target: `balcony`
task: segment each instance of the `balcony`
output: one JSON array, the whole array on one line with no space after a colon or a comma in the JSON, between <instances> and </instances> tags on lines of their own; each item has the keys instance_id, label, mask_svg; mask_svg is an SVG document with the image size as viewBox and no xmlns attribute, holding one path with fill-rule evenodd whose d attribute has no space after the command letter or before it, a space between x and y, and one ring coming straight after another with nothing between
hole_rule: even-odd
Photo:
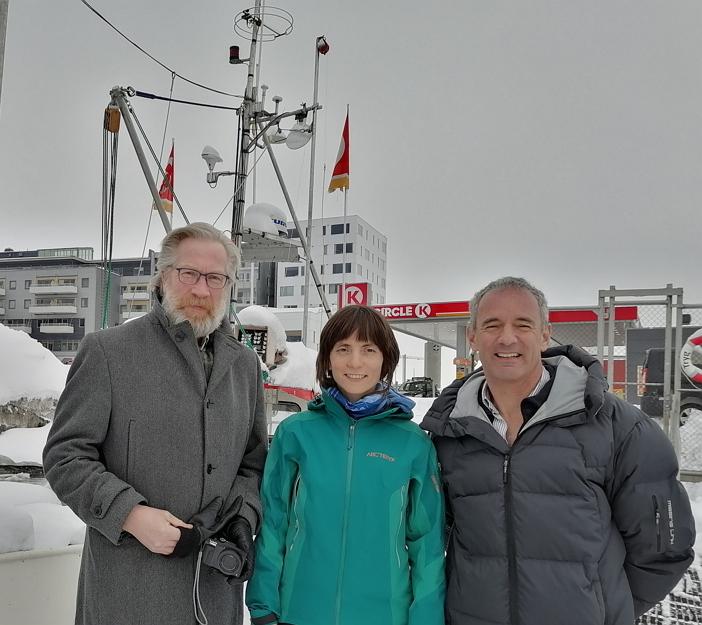
<instances>
[{"instance_id":1,"label":"balcony","mask_svg":"<svg viewBox=\"0 0 702 625\"><path fill-rule=\"evenodd\" d=\"M40 333L55 334L73 334L75 330L73 325L64 323L54 323L42 322L39 327Z\"/></svg>"},{"instance_id":2,"label":"balcony","mask_svg":"<svg viewBox=\"0 0 702 625\"><path fill-rule=\"evenodd\" d=\"M57 284L56 285L32 284L29 289L30 293L38 295L55 294L78 294L78 289L77 285Z\"/></svg>"},{"instance_id":3,"label":"balcony","mask_svg":"<svg viewBox=\"0 0 702 625\"><path fill-rule=\"evenodd\" d=\"M74 304L50 304L48 305L38 305L30 306L29 311L32 314L42 315L51 314L57 315L70 314L77 314L77 306Z\"/></svg>"},{"instance_id":4,"label":"balcony","mask_svg":"<svg viewBox=\"0 0 702 625\"><path fill-rule=\"evenodd\" d=\"M143 291L134 291L132 292L128 291L121 294L121 298L126 301L149 301L151 296L150 297L150 293Z\"/></svg>"}]
</instances>

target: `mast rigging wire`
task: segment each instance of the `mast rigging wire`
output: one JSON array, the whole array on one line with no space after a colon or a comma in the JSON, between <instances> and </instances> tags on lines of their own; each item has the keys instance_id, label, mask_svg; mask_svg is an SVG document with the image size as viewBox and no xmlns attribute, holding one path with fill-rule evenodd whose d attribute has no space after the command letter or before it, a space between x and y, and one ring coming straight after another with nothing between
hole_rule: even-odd
<instances>
[{"instance_id":1,"label":"mast rigging wire","mask_svg":"<svg viewBox=\"0 0 702 625\"><path fill-rule=\"evenodd\" d=\"M231 107L197 102L185 100L175 99L146 92L135 90L135 95L142 98L160 100L190 105L194 106L211 108L235 111L239 111L241 107Z\"/></svg>"},{"instance_id":2,"label":"mast rigging wire","mask_svg":"<svg viewBox=\"0 0 702 625\"><path fill-rule=\"evenodd\" d=\"M85 0L80 0L84 5L111 28L132 45L160 66L184 81L195 86L212 92L231 97L243 98L244 96L223 91L216 89L190 79L176 72L158 59L153 56L138 44L122 32Z\"/></svg>"}]
</instances>

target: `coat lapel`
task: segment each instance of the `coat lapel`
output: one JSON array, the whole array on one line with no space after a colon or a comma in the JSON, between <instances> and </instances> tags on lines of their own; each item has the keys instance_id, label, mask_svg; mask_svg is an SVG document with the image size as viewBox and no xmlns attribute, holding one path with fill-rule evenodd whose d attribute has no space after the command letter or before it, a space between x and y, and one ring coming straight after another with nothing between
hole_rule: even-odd
<instances>
[{"instance_id":1,"label":"coat lapel","mask_svg":"<svg viewBox=\"0 0 702 625\"><path fill-rule=\"evenodd\" d=\"M241 355L240 351L242 347L223 325L223 326L214 332L214 360L213 367L209 382L209 388L214 389L219 382L230 369L235 362Z\"/></svg>"}]
</instances>

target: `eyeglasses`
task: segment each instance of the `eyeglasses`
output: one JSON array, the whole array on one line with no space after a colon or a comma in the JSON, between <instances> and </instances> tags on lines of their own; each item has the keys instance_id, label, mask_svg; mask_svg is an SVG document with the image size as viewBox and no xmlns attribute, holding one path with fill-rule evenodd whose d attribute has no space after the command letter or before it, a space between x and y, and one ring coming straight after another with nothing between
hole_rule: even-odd
<instances>
[{"instance_id":1,"label":"eyeglasses","mask_svg":"<svg viewBox=\"0 0 702 625\"><path fill-rule=\"evenodd\" d=\"M184 284L191 285L197 284L202 276L205 278L207 286L213 289L220 289L224 288L230 279L228 275L217 273L203 273L193 269L187 268L175 268L178 274L179 281Z\"/></svg>"}]
</instances>

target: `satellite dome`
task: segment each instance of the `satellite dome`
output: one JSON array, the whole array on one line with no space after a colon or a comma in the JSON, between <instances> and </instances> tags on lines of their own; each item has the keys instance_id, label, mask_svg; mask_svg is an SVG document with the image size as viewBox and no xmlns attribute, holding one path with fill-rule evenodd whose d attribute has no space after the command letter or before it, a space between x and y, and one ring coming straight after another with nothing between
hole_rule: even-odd
<instances>
[{"instance_id":1,"label":"satellite dome","mask_svg":"<svg viewBox=\"0 0 702 625\"><path fill-rule=\"evenodd\" d=\"M280 236L287 237L287 223L285 213L280 209L272 204L264 203L255 203L248 207L245 213L243 224L244 228L248 228L259 231Z\"/></svg>"}]
</instances>

